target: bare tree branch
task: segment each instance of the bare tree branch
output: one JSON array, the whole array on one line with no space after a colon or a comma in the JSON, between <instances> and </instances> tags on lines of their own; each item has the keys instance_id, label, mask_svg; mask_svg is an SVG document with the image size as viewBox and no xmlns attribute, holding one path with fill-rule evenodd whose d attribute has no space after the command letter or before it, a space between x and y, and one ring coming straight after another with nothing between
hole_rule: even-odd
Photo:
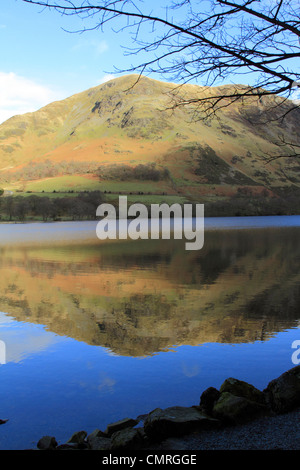
<instances>
[{"instance_id":1,"label":"bare tree branch","mask_svg":"<svg viewBox=\"0 0 300 470\"><path fill-rule=\"evenodd\" d=\"M118 72L135 72L139 74L155 73L179 83L172 96L173 106L194 105L196 119L210 117L233 103L257 100L258 105L263 98L270 111L265 113L265 120L279 120L300 110L299 102L290 100L295 89L300 88L299 60L300 56L300 4L298 0L209 0L209 4L203 0L179 0L168 5L164 14L161 7L137 0L21 0L26 3L54 10L65 16L77 15L88 24L80 32L101 28L109 24L116 25L123 19L126 23L120 28L131 33L132 48L126 47L126 54L135 58L138 63ZM221 87L216 94L213 86L241 75L248 78L250 85ZM203 87L197 95L186 97L180 93L180 84L184 84L195 81ZM144 29L151 26L151 31ZM207 87L212 87L209 93ZM144 58L138 61L139 56Z\"/></svg>"},{"instance_id":2,"label":"bare tree branch","mask_svg":"<svg viewBox=\"0 0 300 470\"><path fill-rule=\"evenodd\" d=\"M298 144L294 142L287 141L284 136L285 135L280 134L279 137L278 141L276 142L275 143L280 151L280 153L273 154L267 153L268 157L265 163L269 163L275 160L277 160L281 158L292 158L299 157L300 155L300 144ZM282 153L281 154L281 149L282 149L286 150Z\"/></svg>"},{"instance_id":3,"label":"bare tree branch","mask_svg":"<svg viewBox=\"0 0 300 470\"><path fill-rule=\"evenodd\" d=\"M134 32L133 42L141 46L130 51L135 55L141 52L163 51L149 60L123 71L141 70L163 74L175 72L176 77L184 82L191 79L204 79L209 76L214 80L227 77L235 73L259 73L255 89L259 97L262 77L270 77L263 82L267 92L271 94L283 94L289 96L295 82L300 78L299 73L291 72L285 64L292 60L300 58L300 6L293 9L288 0L272 0L272 9L268 0L245 0L237 2L226 0L211 0L211 10L201 11L202 2L190 1L181 1L173 5L173 10L181 10L186 17L179 22L180 14L171 19L147 12L146 6L139 1L119 0L99 0L92 3L88 0L72 2L68 0L55 1L21 0L28 3L48 8L54 9L64 15L85 15L85 18L95 18L94 26L83 30L96 29L121 17L130 21L126 26ZM156 38L154 31L150 42L145 42L141 28L145 23L162 26ZM275 78L279 79L276 86L270 81ZM184 58L180 55L183 51L187 54ZM172 62L167 61L173 56Z\"/></svg>"}]
</instances>

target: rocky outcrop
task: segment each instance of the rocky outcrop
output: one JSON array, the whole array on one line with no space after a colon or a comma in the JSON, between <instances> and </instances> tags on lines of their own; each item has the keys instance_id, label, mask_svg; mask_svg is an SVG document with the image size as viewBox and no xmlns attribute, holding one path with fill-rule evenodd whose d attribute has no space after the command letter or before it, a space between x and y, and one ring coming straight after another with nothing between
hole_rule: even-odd
<instances>
[{"instance_id":1,"label":"rocky outcrop","mask_svg":"<svg viewBox=\"0 0 300 470\"><path fill-rule=\"evenodd\" d=\"M77 431L79 432L75 432L67 442L67 444L77 444L79 448L80 447L84 447L85 445L85 440L87 436L87 432L85 431Z\"/></svg>"},{"instance_id":2,"label":"rocky outcrop","mask_svg":"<svg viewBox=\"0 0 300 470\"><path fill-rule=\"evenodd\" d=\"M211 415L215 402L219 399L220 395L220 391L213 387L209 387L209 388L205 390L202 394L200 398L200 409L201 409L206 413L210 415Z\"/></svg>"},{"instance_id":3,"label":"rocky outcrop","mask_svg":"<svg viewBox=\"0 0 300 470\"><path fill-rule=\"evenodd\" d=\"M230 377L224 381L220 388L220 393L228 392L235 396L242 397L251 401L261 404L265 404L265 398L264 393L256 388L252 385L240 380Z\"/></svg>"},{"instance_id":4,"label":"rocky outcrop","mask_svg":"<svg viewBox=\"0 0 300 470\"><path fill-rule=\"evenodd\" d=\"M219 419L226 424L241 424L246 423L256 418L269 413L268 408L264 405L248 399L244 397L234 395L228 392L224 392L220 394L220 397L214 405L212 412L213 416Z\"/></svg>"},{"instance_id":5,"label":"rocky outcrop","mask_svg":"<svg viewBox=\"0 0 300 470\"><path fill-rule=\"evenodd\" d=\"M38 441L37 445L38 449L43 450L54 450L57 446L57 442L54 436L44 436Z\"/></svg>"},{"instance_id":6,"label":"rocky outcrop","mask_svg":"<svg viewBox=\"0 0 300 470\"><path fill-rule=\"evenodd\" d=\"M198 407L188 407L174 406L163 410L163 409L158 408L149 413L145 421L144 426L145 433L149 439L155 441L162 440L167 437L174 436L181 436L190 432L214 428L219 426L220 424L218 420L203 414Z\"/></svg>"},{"instance_id":7,"label":"rocky outcrop","mask_svg":"<svg viewBox=\"0 0 300 470\"><path fill-rule=\"evenodd\" d=\"M230 377L223 382L219 391L212 390L211 388L207 389L201 396L200 401L200 407L206 409L208 413L226 424L243 424L263 415L267 415L270 411L266 404L266 399L264 393L246 382Z\"/></svg>"},{"instance_id":8,"label":"rocky outcrop","mask_svg":"<svg viewBox=\"0 0 300 470\"><path fill-rule=\"evenodd\" d=\"M127 428L131 428L137 425L139 421L135 419L127 418L124 419L108 425L105 431L104 430L104 434L108 437L112 436L115 433L122 430Z\"/></svg>"},{"instance_id":9,"label":"rocky outcrop","mask_svg":"<svg viewBox=\"0 0 300 470\"><path fill-rule=\"evenodd\" d=\"M111 450L134 449L138 449L143 446L144 434L142 429L127 428L117 432L112 435L111 444Z\"/></svg>"},{"instance_id":10,"label":"rocky outcrop","mask_svg":"<svg viewBox=\"0 0 300 470\"><path fill-rule=\"evenodd\" d=\"M296 366L270 382L264 392L267 401L272 410L278 413L284 413L290 411L300 405L300 366Z\"/></svg>"},{"instance_id":11,"label":"rocky outcrop","mask_svg":"<svg viewBox=\"0 0 300 470\"><path fill-rule=\"evenodd\" d=\"M261 391L246 382L230 377L224 381L219 390L209 386L201 395L199 405L189 407L175 406L164 409L156 408L147 415L141 416L135 419L127 418L108 425L105 431L96 429L89 435L84 431L77 432L64 444L58 445L55 437L45 436L40 439L37 445L39 450L70 449L103 450L146 449L154 443L160 442L169 438L183 436L195 432L199 432L247 423L261 416L272 416L290 411L300 406L300 365L291 369L269 383L265 390Z\"/></svg>"},{"instance_id":12,"label":"rocky outcrop","mask_svg":"<svg viewBox=\"0 0 300 470\"><path fill-rule=\"evenodd\" d=\"M92 450L110 450L111 446L111 440L110 438L100 437L87 438L87 448L91 449Z\"/></svg>"}]
</instances>

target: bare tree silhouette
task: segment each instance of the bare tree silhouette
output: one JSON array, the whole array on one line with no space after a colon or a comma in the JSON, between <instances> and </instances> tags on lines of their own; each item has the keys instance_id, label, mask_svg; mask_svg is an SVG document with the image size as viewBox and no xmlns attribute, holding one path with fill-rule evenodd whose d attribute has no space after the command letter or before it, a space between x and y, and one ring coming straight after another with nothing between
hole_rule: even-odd
<instances>
[{"instance_id":1,"label":"bare tree silhouette","mask_svg":"<svg viewBox=\"0 0 300 470\"><path fill-rule=\"evenodd\" d=\"M40 6L47 9L53 9L63 15L78 15L86 26L80 32L102 29L109 24L123 30L129 30L131 45L125 48L125 54L135 58L136 64L118 72L134 72L139 74L156 73L178 83L177 94L175 89L172 95L172 106L194 105L196 120L200 116L206 118L216 114L218 110L237 102L255 103L264 107L264 121L284 119L287 115L295 111L300 119L299 100L291 99L295 90L300 87L300 75L295 62L300 59L300 4L298 0L183 0L168 2L165 8L138 0L22 0L23 2ZM181 94L181 85L193 81L202 85L194 96ZM246 75L250 85L214 86L221 82ZM287 147L294 146L291 141ZM300 144L296 138L295 145Z\"/></svg>"}]
</instances>

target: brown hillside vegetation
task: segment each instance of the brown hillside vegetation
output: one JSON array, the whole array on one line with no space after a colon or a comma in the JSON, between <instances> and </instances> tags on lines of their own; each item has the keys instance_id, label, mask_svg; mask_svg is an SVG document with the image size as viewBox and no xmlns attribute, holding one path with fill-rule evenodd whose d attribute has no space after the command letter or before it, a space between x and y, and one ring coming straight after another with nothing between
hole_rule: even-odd
<instances>
[{"instance_id":1,"label":"brown hillside vegetation","mask_svg":"<svg viewBox=\"0 0 300 470\"><path fill-rule=\"evenodd\" d=\"M248 194L289 197L298 195L300 162L295 158L281 158L267 163L268 157L278 155L278 136L283 135L287 141L298 139L300 110L288 113L284 121L276 119L290 105L288 101L278 105L279 98L266 98L258 103L249 98L224 108L214 117L204 120L192 104L181 107L171 107L177 97L194 97L212 93L212 89L193 85L180 86L143 77L137 82L137 75L126 75L60 101L52 103L35 112L13 117L0 126L0 184L3 188L36 191L49 191L70 189L64 181L57 187L57 177L69 175L81 175L86 183L85 190L93 182L93 189L102 190L104 181L125 181L116 170L116 166L122 168L152 165L159 173L166 175L152 188L148 184L146 192L156 194L162 191L168 194L183 195L194 201L209 201L219 197L226 198L241 194L241 188L247 188ZM136 176L125 178L130 185L125 189L135 191ZM72 188L76 189L76 178Z\"/></svg>"}]
</instances>

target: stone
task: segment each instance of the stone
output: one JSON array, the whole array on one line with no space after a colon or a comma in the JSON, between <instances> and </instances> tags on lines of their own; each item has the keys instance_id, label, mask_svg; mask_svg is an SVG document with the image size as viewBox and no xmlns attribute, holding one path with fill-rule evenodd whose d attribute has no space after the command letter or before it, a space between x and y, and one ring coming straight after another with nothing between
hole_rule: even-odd
<instances>
[{"instance_id":1,"label":"stone","mask_svg":"<svg viewBox=\"0 0 300 470\"><path fill-rule=\"evenodd\" d=\"M95 429L92 433L88 435L86 441L87 439L88 448L92 450L109 450L111 446L111 441L105 433L98 429Z\"/></svg>"},{"instance_id":2,"label":"stone","mask_svg":"<svg viewBox=\"0 0 300 470\"><path fill-rule=\"evenodd\" d=\"M95 429L94 431L87 436L87 443L88 443L95 438L104 437L102 438L107 438L107 435L105 433L98 429Z\"/></svg>"},{"instance_id":3,"label":"stone","mask_svg":"<svg viewBox=\"0 0 300 470\"><path fill-rule=\"evenodd\" d=\"M246 423L260 416L268 414L268 409L265 405L249 400L246 398L234 395L228 392L222 392L218 401L214 405L212 413L214 417L220 420L226 424L233 424L233 425Z\"/></svg>"},{"instance_id":4,"label":"stone","mask_svg":"<svg viewBox=\"0 0 300 470\"><path fill-rule=\"evenodd\" d=\"M67 442L67 443L71 443L76 444L80 446L81 445L85 445L85 439L87 435L87 432L85 431L77 431L79 432L75 432Z\"/></svg>"},{"instance_id":5,"label":"stone","mask_svg":"<svg viewBox=\"0 0 300 470\"><path fill-rule=\"evenodd\" d=\"M78 448L78 444L74 443L63 443L65 444L61 444L56 447L56 450L77 450Z\"/></svg>"},{"instance_id":6,"label":"stone","mask_svg":"<svg viewBox=\"0 0 300 470\"><path fill-rule=\"evenodd\" d=\"M117 432L112 435L112 443L111 448L112 450L123 449L140 449L143 444L143 438L139 428L137 429L131 428L127 428Z\"/></svg>"},{"instance_id":7,"label":"stone","mask_svg":"<svg viewBox=\"0 0 300 470\"><path fill-rule=\"evenodd\" d=\"M51 436L44 436L38 441L37 446L40 450L52 450L56 449L57 445L57 441L56 441L55 437Z\"/></svg>"},{"instance_id":8,"label":"stone","mask_svg":"<svg viewBox=\"0 0 300 470\"><path fill-rule=\"evenodd\" d=\"M236 396L243 397L247 399L261 404L265 404L265 397L264 393L256 388L252 385L246 382L230 377L224 381L220 388L220 393L224 392L228 392Z\"/></svg>"},{"instance_id":9,"label":"stone","mask_svg":"<svg viewBox=\"0 0 300 470\"><path fill-rule=\"evenodd\" d=\"M127 418L126 418L119 421L109 424L104 432L105 435L109 437L116 432L122 430L126 428L131 428L137 425L139 421L135 419Z\"/></svg>"},{"instance_id":10,"label":"stone","mask_svg":"<svg viewBox=\"0 0 300 470\"><path fill-rule=\"evenodd\" d=\"M220 395L220 393L217 389L213 387L210 387L204 391L201 395L200 399L200 403L199 405L202 410L206 413L210 415L212 412L213 407L215 402L219 399Z\"/></svg>"},{"instance_id":11,"label":"stone","mask_svg":"<svg viewBox=\"0 0 300 470\"><path fill-rule=\"evenodd\" d=\"M270 407L277 413L284 413L292 410L299 406L300 406L300 364L284 373L277 378L271 381L263 392Z\"/></svg>"},{"instance_id":12,"label":"stone","mask_svg":"<svg viewBox=\"0 0 300 470\"><path fill-rule=\"evenodd\" d=\"M176 437L180 436L204 429L212 429L220 426L220 422L216 419L209 417L201 412L198 407L187 407L175 406L164 409L158 408L149 413L144 423L144 431L148 438L154 441L157 441L165 439L169 437Z\"/></svg>"},{"instance_id":13,"label":"stone","mask_svg":"<svg viewBox=\"0 0 300 470\"><path fill-rule=\"evenodd\" d=\"M111 439L107 437L94 436L94 437L89 439L88 444L89 449L92 450L110 450L111 448Z\"/></svg>"}]
</instances>

